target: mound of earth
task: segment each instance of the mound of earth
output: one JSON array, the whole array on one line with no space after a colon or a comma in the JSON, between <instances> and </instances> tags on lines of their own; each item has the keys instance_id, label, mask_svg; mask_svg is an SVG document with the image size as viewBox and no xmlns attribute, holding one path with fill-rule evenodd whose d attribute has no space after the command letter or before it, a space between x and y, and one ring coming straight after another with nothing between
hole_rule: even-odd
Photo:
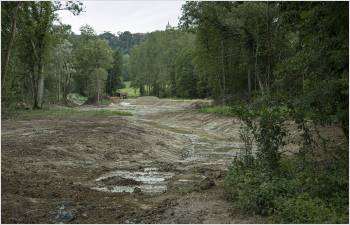
<instances>
[{"instance_id":1,"label":"mound of earth","mask_svg":"<svg viewBox=\"0 0 350 225\"><path fill-rule=\"evenodd\" d=\"M134 104L137 105L153 105L158 103L159 102L159 98L158 97L150 96L143 96L145 97L140 97L136 99Z\"/></svg>"}]
</instances>

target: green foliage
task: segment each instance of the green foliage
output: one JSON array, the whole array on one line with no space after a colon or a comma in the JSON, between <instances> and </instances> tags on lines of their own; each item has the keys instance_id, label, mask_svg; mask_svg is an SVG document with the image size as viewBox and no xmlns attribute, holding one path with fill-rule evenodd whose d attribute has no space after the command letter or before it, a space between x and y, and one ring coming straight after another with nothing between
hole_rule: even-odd
<instances>
[{"instance_id":1,"label":"green foliage","mask_svg":"<svg viewBox=\"0 0 350 225\"><path fill-rule=\"evenodd\" d=\"M124 82L125 87L118 90L123 93L127 93L128 95L128 97L138 97L140 96L140 92L138 88L135 88L130 86L131 82L130 81Z\"/></svg>"},{"instance_id":2,"label":"green foliage","mask_svg":"<svg viewBox=\"0 0 350 225\"><path fill-rule=\"evenodd\" d=\"M107 70L112 68L114 60L112 51L105 40L98 38L91 27L86 26L82 28L82 35L78 38L76 46L74 53L76 58L75 62L76 72L74 76L75 85L75 91L81 94L90 98L100 96L104 93L105 87L105 83L107 79ZM112 73L118 72L117 70ZM118 60L119 58L115 59Z\"/></svg>"},{"instance_id":3,"label":"green foliage","mask_svg":"<svg viewBox=\"0 0 350 225\"><path fill-rule=\"evenodd\" d=\"M103 68L98 68L94 70L93 70L91 75L90 75L86 93L87 93L87 96L92 97L96 97L97 95L97 101L99 101L100 97L102 94L105 87L105 83L107 79L107 71Z\"/></svg>"},{"instance_id":4,"label":"green foliage","mask_svg":"<svg viewBox=\"0 0 350 225\"><path fill-rule=\"evenodd\" d=\"M294 198L281 198L277 200L280 204L277 209L278 213L277 214L277 218L279 218L279 222L284 223L343 223L347 220L338 219L336 213L330 208L326 206L324 202L320 199L316 198L312 198L307 195L301 195Z\"/></svg>"},{"instance_id":5,"label":"green foliage","mask_svg":"<svg viewBox=\"0 0 350 225\"><path fill-rule=\"evenodd\" d=\"M121 52L123 54L129 54L131 49L141 43L145 38L147 34L137 33L131 33L128 31L124 31L126 32L120 32L116 35L112 33L108 32L104 32L98 36L106 40L107 40L110 46L113 50L117 50Z\"/></svg>"},{"instance_id":6,"label":"green foliage","mask_svg":"<svg viewBox=\"0 0 350 225\"><path fill-rule=\"evenodd\" d=\"M279 149L285 144L283 139L286 135L286 130L284 126L285 119L276 108L263 108L260 112L257 122L252 120L250 116L245 113L241 117L251 131L257 143L257 156L261 163L266 164L266 168L274 172L278 171L279 167L280 154Z\"/></svg>"},{"instance_id":7,"label":"green foliage","mask_svg":"<svg viewBox=\"0 0 350 225\"><path fill-rule=\"evenodd\" d=\"M198 109L199 112L206 113L212 113L226 116L230 116L237 117L241 115L242 115L242 110L244 110L241 106L237 105L233 106L209 106L203 107Z\"/></svg>"},{"instance_id":8,"label":"green foliage","mask_svg":"<svg viewBox=\"0 0 350 225\"><path fill-rule=\"evenodd\" d=\"M55 47L51 53L51 59L52 59L49 63L49 75L46 80L46 89L49 90L48 97L51 101L55 101L59 102L62 100L66 103L68 93L72 90L73 82L73 76L76 71L74 67L73 60L73 46L71 42L66 39L62 39Z\"/></svg>"},{"instance_id":9,"label":"green foliage","mask_svg":"<svg viewBox=\"0 0 350 225\"><path fill-rule=\"evenodd\" d=\"M268 174L264 173L260 165L255 164L248 167L240 161L235 161L225 179L225 183L224 187L228 196L236 207L247 213L256 213L265 216L270 216L274 222L281 223L347 223L348 219L348 183L344 174L340 177L335 175L340 171L324 170L327 178L337 180L343 184L341 188L333 183L321 178L323 175L315 177L314 174L306 170L300 170L296 161L292 159L284 159L281 163L281 167L280 174L272 177ZM347 168L340 166L343 173ZM319 194L320 189L325 193ZM338 162L338 167L342 162Z\"/></svg>"},{"instance_id":10,"label":"green foliage","mask_svg":"<svg viewBox=\"0 0 350 225\"><path fill-rule=\"evenodd\" d=\"M57 44L58 39L64 39L61 37L56 37L57 31L54 22L57 18L55 14L56 10L67 10L75 14L80 14L82 7L82 3L69 1L64 4L56 1L54 2L10 2L2 4L2 41L2 56L8 56L6 61L8 76L3 75L2 86L2 104L6 107L12 107L11 105L23 104L27 103L33 105L33 108L41 108L44 102L50 102L52 97L49 92L53 91L55 85L46 85L46 79L53 83L55 79L50 80L51 76L47 79L47 75L51 69L49 65L52 56L51 52ZM10 39L16 44L10 46Z\"/></svg>"},{"instance_id":11,"label":"green foliage","mask_svg":"<svg viewBox=\"0 0 350 225\"><path fill-rule=\"evenodd\" d=\"M240 135L245 144L245 148L237 159L235 159L229 173L225 179L224 189L235 206L245 212L258 214L271 217L272 220L278 223L346 223L348 219L348 154L345 147L340 147L336 150L325 149L322 157L315 157L316 148L320 148L315 143L305 117L314 118L313 113L307 114L297 108L289 108L285 106L272 106L261 102L257 104L253 104L249 107L240 106L238 113L243 122ZM289 157L281 157L281 148L285 143L286 129L284 124L287 119L294 119L299 126L302 145L297 154Z\"/></svg>"},{"instance_id":12,"label":"green foliage","mask_svg":"<svg viewBox=\"0 0 350 225\"><path fill-rule=\"evenodd\" d=\"M123 111L109 110L82 110L71 108L65 108L55 109L45 108L42 110L33 110L19 111L15 114L11 114L11 116L6 118L11 120L11 117L15 117L17 119L29 120L46 118L51 119L59 119L92 118L98 117L119 116L131 116L132 114L128 112Z\"/></svg>"},{"instance_id":13,"label":"green foliage","mask_svg":"<svg viewBox=\"0 0 350 225\"><path fill-rule=\"evenodd\" d=\"M106 93L111 96L117 91L115 90L122 88L122 64L123 66L122 58L121 54L117 51L115 51L113 55L113 64L112 68L108 70L108 76L106 82Z\"/></svg>"},{"instance_id":14,"label":"green foliage","mask_svg":"<svg viewBox=\"0 0 350 225\"><path fill-rule=\"evenodd\" d=\"M146 40L132 50L130 56L128 67L129 76L133 87L140 89L140 95L153 95L161 97L174 97L189 98L206 97L204 92L199 90L203 89L202 85L206 85L206 82L200 82L199 74L192 60L194 56L191 50L194 40L193 35L170 28L165 31L152 32L147 36Z\"/></svg>"}]
</instances>

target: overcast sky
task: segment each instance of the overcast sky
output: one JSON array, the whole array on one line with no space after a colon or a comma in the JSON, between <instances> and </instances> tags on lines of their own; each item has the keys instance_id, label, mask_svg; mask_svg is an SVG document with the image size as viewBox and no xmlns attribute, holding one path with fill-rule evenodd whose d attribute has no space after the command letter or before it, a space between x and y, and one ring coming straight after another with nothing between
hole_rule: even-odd
<instances>
[{"instance_id":1,"label":"overcast sky","mask_svg":"<svg viewBox=\"0 0 350 225\"><path fill-rule=\"evenodd\" d=\"M59 14L60 20L65 24L71 24L73 32L78 33L81 26L88 24L93 27L98 34L99 34L105 31L109 31L116 34L119 31L129 31L133 33L141 32L143 33L158 30L164 30L167 23L169 22L171 26L177 26L179 18L181 14L181 6L185 1L176 1L171 1L83 1L85 9L80 15L76 16L67 11L60 11Z\"/></svg>"}]
</instances>

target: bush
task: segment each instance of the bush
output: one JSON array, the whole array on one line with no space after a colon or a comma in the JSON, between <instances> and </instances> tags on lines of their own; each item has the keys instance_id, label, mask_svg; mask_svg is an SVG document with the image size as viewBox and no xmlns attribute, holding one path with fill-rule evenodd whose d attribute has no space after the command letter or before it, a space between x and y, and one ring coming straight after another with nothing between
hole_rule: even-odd
<instances>
[{"instance_id":1,"label":"bush","mask_svg":"<svg viewBox=\"0 0 350 225\"><path fill-rule=\"evenodd\" d=\"M254 169L243 169L236 165L232 166L228 175L226 176L224 184L224 188L226 192L229 199L231 199L236 207L244 212L254 212L256 209L256 205L254 200L255 196L256 189L259 183L259 177L255 176L257 175L254 171Z\"/></svg>"},{"instance_id":2,"label":"bush","mask_svg":"<svg viewBox=\"0 0 350 225\"><path fill-rule=\"evenodd\" d=\"M305 111L284 106L276 106L272 104L267 106L261 105L249 106L210 108L205 111L229 115L238 115L244 123L240 131L240 136L245 145L241 155L235 159L225 180L224 185L225 191L236 207L247 213L255 213L263 216L267 216L279 223L348 223L348 195L349 183L347 146L328 149L327 145L323 145L322 157L316 157L313 152L320 151L308 126L306 118L316 121L309 109ZM285 144L286 129L284 123L288 118L296 122L302 139L299 151L296 155L282 158L280 154L280 147ZM253 144L257 145L256 152L253 152ZM329 141L325 139L321 141Z\"/></svg>"},{"instance_id":3,"label":"bush","mask_svg":"<svg viewBox=\"0 0 350 225\"><path fill-rule=\"evenodd\" d=\"M234 105L236 106L205 106L198 109L199 112L206 113L212 113L221 115L228 116L236 117L242 115L245 108L239 105Z\"/></svg>"},{"instance_id":4,"label":"bush","mask_svg":"<svg viewBox=\"0 0 350 225\"><path fill-rule=\"evenodd\" d=\"M232 201L235 207L246 213L255 213L264 216L268 216L278 223L347 223L348 219L348 185L347 176L344 176L344 168L343 163L337 162L332 168L321 171L316 177L311 171L301 170L295 159L286 159L281 161L281 170L279 174L271 174L261 169L261 164L257 164L256 159L252 165L247 166L244 161L236 160L230 169L228 174L225 179L224 186L226 194Z\"/></svg>"},{"instance_id":5,"label":"bush","mask_svg":"<svg viewBox=\"0 0 350 225\"><path fill-rule=\"evenodd\" d=\"M257 187L255 199L256 205L256 212L261 215L265 216L274 214L279 203L276 200L276 196L290 197L296 194L300 186L300 182L294 178L290 180L282 177L280 178L274 177L270 180L266 181L262 181L262 183Z\"/></svg>"},{"instance_id":6,"label":"bush","mask_svg":"<svg viewBox=\"0 0 350 225\"><path fill-rule=\"evenodd\" d=\"M320 199L316 198L312 198L306 194L307 195L300 195L294 198L279 198L278 200L276 218L278 222L285 223L334 223L341 222L337 220L336 212L327 207L325 203Z\"/></svg>"}]
</instances>

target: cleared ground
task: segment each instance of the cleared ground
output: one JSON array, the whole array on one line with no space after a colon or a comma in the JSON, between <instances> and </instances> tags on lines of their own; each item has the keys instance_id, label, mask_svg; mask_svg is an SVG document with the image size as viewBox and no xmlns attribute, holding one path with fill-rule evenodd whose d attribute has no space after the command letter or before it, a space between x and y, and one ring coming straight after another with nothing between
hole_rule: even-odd
<instances>
[{"instance_id":1,"label":"cleared ground","mask_svg":"<svg viewBox=\"0 0 350 225\"><path fill-rule=\"evenodd\" d=\"M45 115L41 116L2 120L2 157L1 162L2 178L2 210L1 214L3 223L51 223L58 222L81 223L243 223L264 222L259 217L248 217L235 213L229 201L225 197L222 186L224 176L235 155L242 146L238 137L239 121L235 119L197 113L191 109L193 105L205 100L173 100L148 97L129 100L102 108L87 106L77 108L82 115L53 117ZM133 116L122 116L107 113L96 116L86 116L88 111L101 110L132 112Z\"/></svg>"}]
</instances>

